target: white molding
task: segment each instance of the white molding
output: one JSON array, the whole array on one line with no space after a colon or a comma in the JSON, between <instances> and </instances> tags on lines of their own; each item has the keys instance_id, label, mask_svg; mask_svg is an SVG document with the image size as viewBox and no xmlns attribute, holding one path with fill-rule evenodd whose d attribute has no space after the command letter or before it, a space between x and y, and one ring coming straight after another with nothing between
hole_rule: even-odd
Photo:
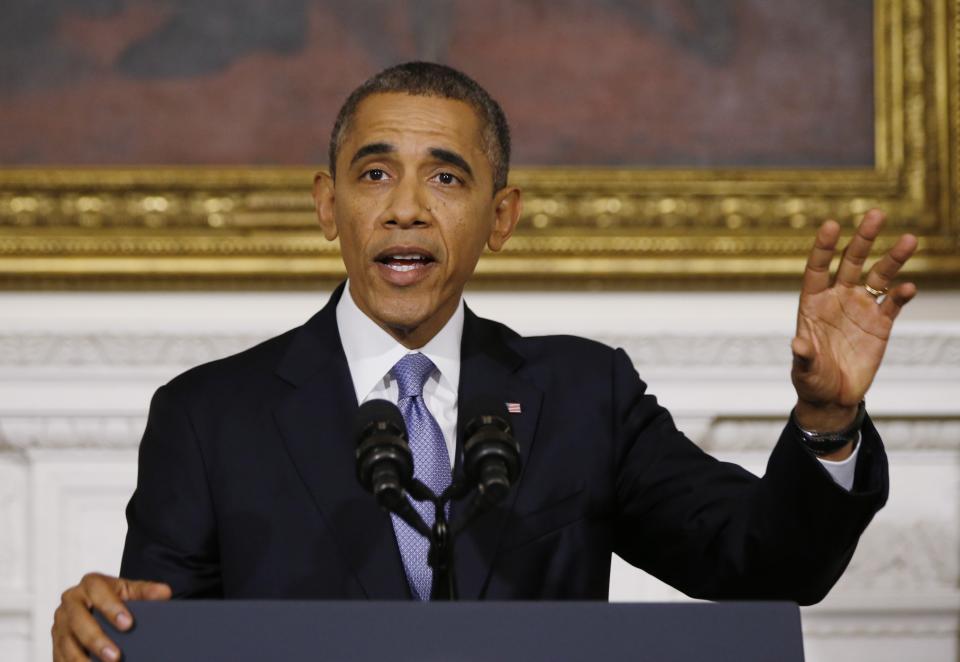
<instances>
[{"instance_id":1,"label":"white molding","mask_svg":"<svg viewBox=\"0 0 960 662\"><path fill-rule=\"evenodd\" d=\"M0 332L0 370L53 367L69 369L123 367L192 366L244 350L270 337L271 333L173 332L158 333L134 331L119 332L109 331L52 332L45 329L22 329L15 331ZM755 333L742 329L725 329L711 332L665 333L656 331L627 333L596 333L589 337L608 345L625 349L636 365L648 368L665 366L675 368L710 366L716 368L780 367L790 360L789 336L781 333ZM949 327L938 331L899 332L891 341L884 359L885 368L905 367L913 370L960 371L960 328Z\"/></svg>"},{"instance_id":2,"label":"white molding","mask_svg":"<svg viewBox=\"0 0 960 662\"><path fill-rule=\"evenodd\" d=\"M943 610L934 610L917 613L895 611L875 613L868 616L845 614L819 614L812 616L805 614L802 618L802 631L805 638L810 637L822 638L881 637L890 639L907 637L911 638L927 636L955 636L959 631L957 611Z\"/></svg>"},{"instance_id":3,"label":"white molding","mask_svg":"<svg viewBox=\"0 0 960 662\"><path fill-rule=\"evenodd\" d=\"M960 418L919 417L901 418L893 416L874 417L887 451L923 450L928 451L960 451ZM703 449L712 452L769 451L779 437L785 423L784 418L754 418L721 416L708 423L705 430L696 438Z\"/></svg>"},{"instance_id":4,"label":"white molding","mask_svg":"<svg viewBox=\"0 0 960 662\"><path fill-rule=\"evenodd\" d=\"M51 658L50 630L55 609L64 590L78 581L85 572L94 571L117 574L124 533L123 508L134 488L136 477L136 455L128 451L65 451L39 450L28 453L32 472L30 492L32 530L31 547L33 553L31 573L32 597L32 658L35 662ZM106 521L100 514L107 511Z\"/></svg>"},{"instance_id":5,"label":"white molding","mask_svg":"<svg viewBox=\"0 0 960 662\"><path fill-rule=\"evenodd\" d=\"M29 616L31 607L33 602L33 594L29 592L4 590L0 594L0 615L22 615Z\"/></svg>"},{"instance_id":6,"label":"white molding","mask_svg":"<svg viewBox=\"0 0 960 662\"><path fill-rule=\"evenodd\" d=\"M116 449L137 448L147 421L145 415L99 415L94 413L86 415L4 416L0 421L0 450L7 449L19 451L42 448L47 449L69 448Z\"/></svg>"},{"instance_id":7,"label":"white molding","mask_svg":"<svg viewBox=\"0 0 960 662\"><path fill-rule=\"evenodd\" d=\"M171 366L191 366L241 351L266 339L267 335L244 333L229 334L215 333L200 333L86 332L54 333L42 330L34 331L23 330L16 332L0 333L0 368L25 367L56 367L72 369L94 366L99 369L106 367Z\"/></svg>"},{"instance_id":8,"label":"white molding","mask_svg":"<svg viewBox=\"0 0 960 662\"><path fill-rule=\"evenodd\" d=\"M791 336L784 334L755 334L745 330L727 330L723 332L701 333L664 333L597 335L596 339L608 345L623 348L637 365L645 368L662 366L677 367L694 367L705 366L740 369L758 366L788 366L791 358L790 345ZM914 369L960 370L960 330L951 329L938 333L901 333L891 340L884 358L884 367L889 368L902 366Z\"/></svg>"},{"instance_id":9,"label":"white molding","mask_svg":"<svg viewBox=\"0 0 960 662\"><path fill-rule=\"evenodd\" d=\"M902 605L905 594L943 595L960 605L960 541L955 527L949 522L919 518L911 521L877 521L870 526L843 576L843 587L856 587L856 594L872 595L873 604L883 604L892 610Z\"/></svg>"},{"instance_id":10,"label":"white molding","mask_svg":"<svg viewBox=\"0 0 960 662\"><path fill-rule=\"evenodd\" d=\"M12 611L4 608L4 601L0 598L0 658L6 662L27 662L31 641L31 627L30 612L18 610Z\"/></svg>"},{"instance_id":11,"label":"white molding","mask_svg":"<svg viewBox=\"0 0 960 662\"><path fill-rule=\"evenodd\" d=\"M44 415L4 415L0 420L0 452L5 450L21 452L33 449L68 449L75 448L106 449L129 449L138 447L146 422L146 416L140 413L119 415L98 413L66 414L55 411ZM685 420L682 427L701 447L710 452L769 451L779 437L785 422L784 418L719 416L715 418ZM960 451L960 418L918 417L902 418L890 416L875 419L887 449L891 451Z\"/></svg>"},{"instance_id":12,"label":"white molding","mask_svg":"<svg viewBox=\"0 0 960 662\"><path fill-rule=\"evenodd\" d=\"M11 458L0 455L0 595L26 590L28 535L27 512L27 466L20 458Z\"/></svg>"}]
</instances>

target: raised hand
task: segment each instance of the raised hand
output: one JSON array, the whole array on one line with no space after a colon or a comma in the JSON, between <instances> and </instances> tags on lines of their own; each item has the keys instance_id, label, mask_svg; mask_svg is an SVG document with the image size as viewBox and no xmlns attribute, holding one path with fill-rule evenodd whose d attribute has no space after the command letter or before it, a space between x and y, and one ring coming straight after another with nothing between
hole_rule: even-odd
<instances>
[{"instance_id":1,"label":"raised hand","mask_svg":"<svg viewBox=\"0 0 960 662\"><path fill-rule=\"evenodd\" d=\"M143 581L135 581L93 573L84 576L80 583L62 594L61 603L55 612L54 623L51 633L53 641L53 659L57 662L87 662L89 653L102 660L119 660L121 655L119 648L105 634L92 615L91 610L98 610L121 631L129 629L133 623L131 614L123 603L128 600L165 600L171 598L171 588L165 584Z\"/></svg>"},{"instance_id":2,"label":"raised hand","mask_svg":"<svg viewBox=\"0 0 960 662\"><path fill-rule=\"evenodd\" d=\"M881 363L895 319L904 305L915 296L917 289L913 283L893 284L896 275L917 248L917 238L909 234L902 235L894 246L872 266L863 280L862 273L873 243L883 227L884 215L878 209L867 213L844 251L835 280L831 284L830 265L839 237L841 227L834 221L825 221L819 229L804 272L796 334L791 345L794 356L792 378L799 399L794 413L798 422L804 428L820 431L841 430L854 419L857 407L871 384Z\"/></svg>"}]
</instances>

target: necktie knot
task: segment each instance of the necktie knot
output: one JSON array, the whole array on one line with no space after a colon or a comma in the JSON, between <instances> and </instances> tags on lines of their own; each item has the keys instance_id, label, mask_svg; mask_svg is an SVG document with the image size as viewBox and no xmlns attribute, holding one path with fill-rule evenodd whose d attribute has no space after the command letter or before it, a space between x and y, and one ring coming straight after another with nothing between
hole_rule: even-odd
<instances>
[{"instance_id":1,"label":"necktie knot","mask_svg":"<svg viewBox=\"0 0 960 662\"><path fill-rule=\"evenodd\" d=\"M437 368L426 355L418 352L406 355L391 368L390 373L398 383L399 399L422 396L423 387L429 377Z\"/></svg>"}]
</instances>

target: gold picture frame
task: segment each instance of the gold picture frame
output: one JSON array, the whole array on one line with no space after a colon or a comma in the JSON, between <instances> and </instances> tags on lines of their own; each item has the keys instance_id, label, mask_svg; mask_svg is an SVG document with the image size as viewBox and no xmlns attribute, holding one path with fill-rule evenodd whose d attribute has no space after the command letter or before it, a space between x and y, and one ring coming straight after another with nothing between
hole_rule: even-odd
<instances>
[{"instance_id":1,"label":"gold picture frame","mask_svg":"<svg viewBox=\"0 0 960 662\"><path fill-rule=\"evenodd\" d=\"M910 266L911 277L923 283L960 284L960 222L957 215L959 9L960 0L874 0L875 166L870 168L816 169L715 169L517 168L511 179L525 191L524 221L503 252L484 256L477 269L478 282L492 286L602 287L607 286L768 286L798 279L817 224L827 217L841 220L848 232L865 210L876 206L888 211L889 228L879 244L887 244L901 231L914 232L920 238L920 249ZM138 167L134 168L0 168L0 287L33 289L73 287L299 287L340 279L344 273L337 246L324 240L315 221L309 194L313 170L307 168Z\"/></svg>"}]
</instances>

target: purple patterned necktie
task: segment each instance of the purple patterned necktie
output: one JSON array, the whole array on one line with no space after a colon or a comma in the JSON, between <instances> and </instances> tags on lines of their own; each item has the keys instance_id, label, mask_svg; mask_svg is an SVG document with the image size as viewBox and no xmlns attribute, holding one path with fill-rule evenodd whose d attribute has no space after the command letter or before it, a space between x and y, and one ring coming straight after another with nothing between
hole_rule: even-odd
<instances>
[{"instance_id":1,"label":"purple patterned necktie","mask_svg":"<svg viewBox=\"0 0 960 662\"><path fill-rule=\"evenodd\" d=\"M431 360L421 352L407 355L394 365L389 373L397 380L399 389L398 405L407 427L410 447L414 458L414 476L439 496L450 484L452 479L449 456L442 432L437 422L427 409L423 399L422 390L427 379L437 369ZM395 514L391 514L393 525L410 587L415 599L430 600L433 572L427 561L430 542ZM411 501L428 526L432 527L435 517L433 503Z\"/></svg>"}]
</instances>

